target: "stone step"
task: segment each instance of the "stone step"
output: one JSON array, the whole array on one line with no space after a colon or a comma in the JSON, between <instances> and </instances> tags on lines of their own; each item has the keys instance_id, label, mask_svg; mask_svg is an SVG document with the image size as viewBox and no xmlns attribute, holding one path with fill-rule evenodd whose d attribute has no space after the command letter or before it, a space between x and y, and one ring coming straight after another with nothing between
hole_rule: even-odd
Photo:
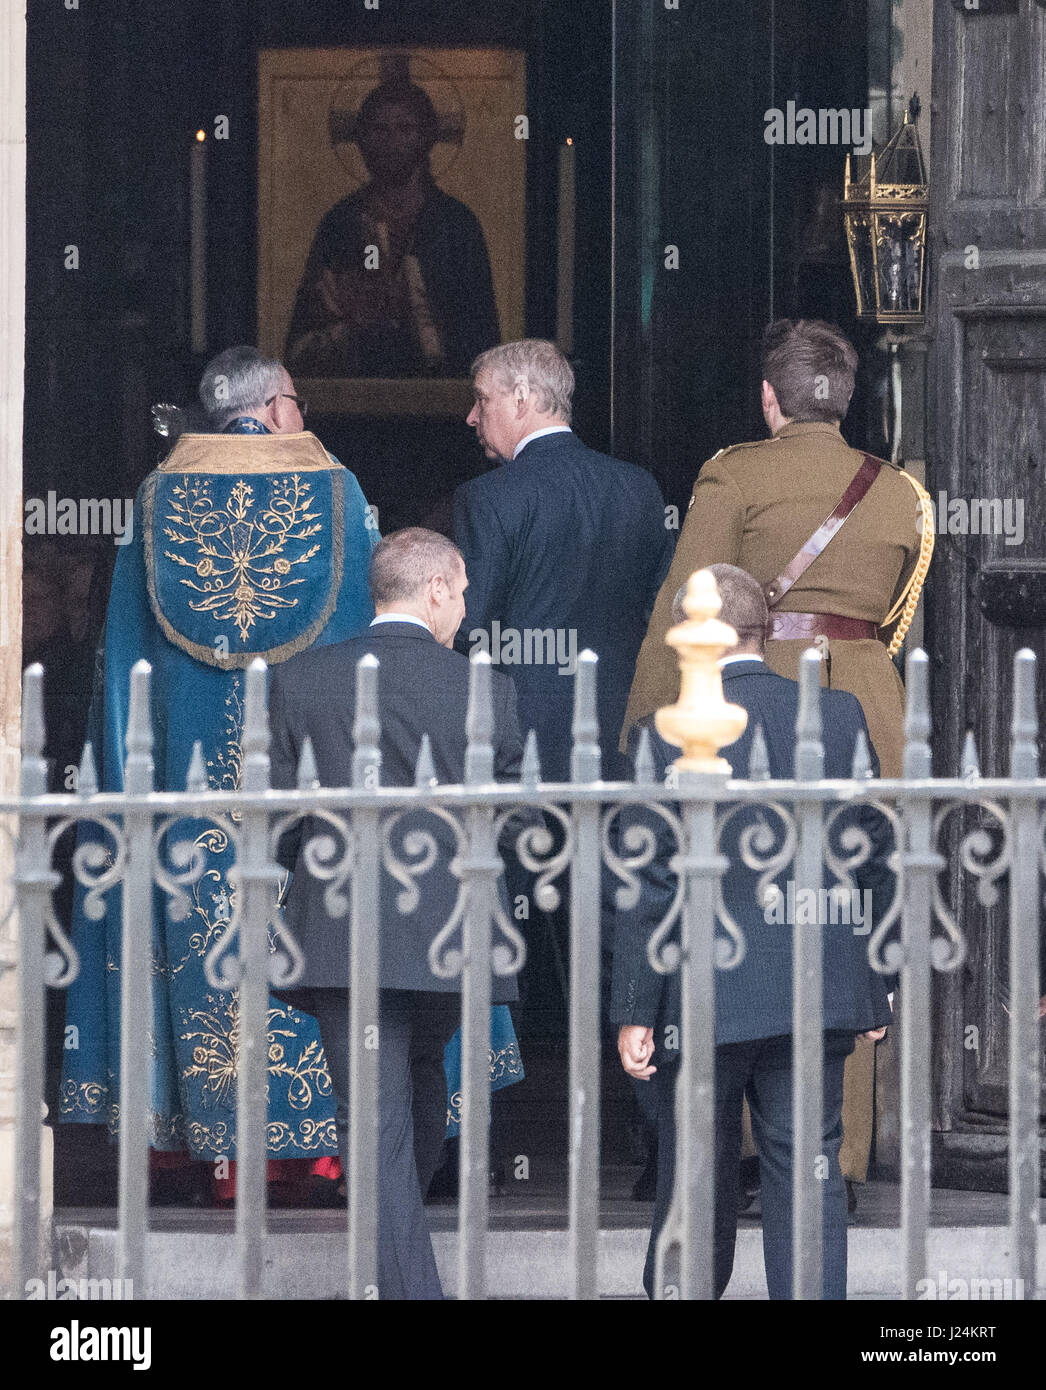
<instances>
[{"instance_id":1,"label":"stone step","mask_svg":"<svg viewBox=\"0 0 1046 1390\"><path fill-rule=\"evenodd\" d=\"M269 1298L344 1299L347 1289L344 1216L319 1213L275 1213L265 1244L264 1293ZM145 1297L194 1300L228 1297L235 1284L235 1246L229 1219L215 1229L214 1213L186 1213L188 1228L149 1231ZM1012 1297L1009 1231L1004 1225L934 1227L928 1234L930 1297ZM486 1245L489 1296L507 1299L562 1299L569 1296L568 1233L562 1229L498 1229L489 1231ZM851 1228L849 1235L849 1296L856 1298L900 1298L901 1236L897 1227L865 1225ZM114 1280L116 1270L117 1234L113 1225L64 1214L55 1229L56 1278ZM598 1253L598 1285L601 1298L642 1299L641 1275L648 1230L635 1225L600 1230ZM740 1228L728 1298L766 1299L760 1227L750 1224ZM457 1285L456 1233L450 1228L434 1231L434 1246L444 1291L453 1298ZM1039 1229L1039 1277L1046 1282L1046 1230Z\"/></svg>"}]
</instances>

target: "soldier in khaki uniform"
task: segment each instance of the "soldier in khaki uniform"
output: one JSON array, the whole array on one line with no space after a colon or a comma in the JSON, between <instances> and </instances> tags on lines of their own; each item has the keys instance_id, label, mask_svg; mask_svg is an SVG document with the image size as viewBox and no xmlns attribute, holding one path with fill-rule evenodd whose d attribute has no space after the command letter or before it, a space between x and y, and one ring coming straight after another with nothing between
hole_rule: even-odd
<instances>
[{"instance_id":1,"label":"soldier in khaki uniform","mask_svg":"<svg viewBox=\"0 0 1046 1390\"><path fill-rule=\"evenodd\" d=\"M637 662L622 735L636 721L679 698L679 672L675 654L665 643L674 595L693 571L720 562L746 569L765 587L782 575L841 502L865 457L845 443L839 429L853 390L858 355L840 331L823 322L779 320L768 328L763 351L762 406L771 439L726 448L705 464L697 478L671 569L660 591ZM898 648L912 618L933 547L933 521L927 494L912 477L886 461L874 480L821 552L782 594L767 593L772 618L765 660L776 673L796 680L801 652L815 643L823 653L822 683L854 693L862 705L883 778L902 775L904 695L902 682L887 647ZM865 1180L872 1129L874 1048L860 1039L845 1068L843 1168L848 1180Z\"/></svg>"}]
</instances>

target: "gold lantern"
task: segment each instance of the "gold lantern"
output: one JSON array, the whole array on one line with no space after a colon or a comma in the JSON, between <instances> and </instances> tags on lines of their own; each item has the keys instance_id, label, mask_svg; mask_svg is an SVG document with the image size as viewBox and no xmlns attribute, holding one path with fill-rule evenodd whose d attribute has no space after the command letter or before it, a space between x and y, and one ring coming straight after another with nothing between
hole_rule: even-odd
<instances>
[{"instance_id":1,"label":"gold lantern","mask_svg":"<svg viewBox=\"0 0 1046 1390\"><path fill-rule=\"evenodd\" d=\"M844 220L857 302L858 319L885 324L922 324L925 318L924 297L928 186L919 138L908 107L902 125L882 149L867 158L847 155L843 204Z\"/></svg>"}]
</instances>

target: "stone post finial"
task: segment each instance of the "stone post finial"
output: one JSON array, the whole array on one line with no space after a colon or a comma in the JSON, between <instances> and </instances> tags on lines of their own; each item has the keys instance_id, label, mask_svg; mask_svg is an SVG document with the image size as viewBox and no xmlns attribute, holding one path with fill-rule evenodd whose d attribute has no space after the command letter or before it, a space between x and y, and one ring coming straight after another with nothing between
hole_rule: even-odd
<instances>
[{"instance_id":1,"label":"stone post finial","mask_svg":"<svg viewBox=\"0 0 1046 1390\"><path fill-rule=\"evenodd\" d=\"M655 716L656 727L664 739L684 750L672 765L679 772L730 774L730 764L716 754L741 736L748 724L747 710L724 701L719 658L738 643L737 632L716 617L722 605L713 574L705 568L690 575L683 605L688 620L669 629L664 641L677 650L681 673L680 694L676 704L660 709Z\"/></svg>"}]
</instances>

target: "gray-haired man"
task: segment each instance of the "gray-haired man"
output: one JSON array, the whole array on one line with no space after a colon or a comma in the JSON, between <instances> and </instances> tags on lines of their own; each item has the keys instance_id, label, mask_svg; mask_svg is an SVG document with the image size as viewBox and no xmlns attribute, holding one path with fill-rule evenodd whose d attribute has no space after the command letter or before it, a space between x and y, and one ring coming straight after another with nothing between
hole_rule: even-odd
<instances>
[{"instance_id":1,"label":"gray-haired man","mask_svg":"<svg viewBox=\"0 0 1046 1390\"><path fill-rule=\"evenodd\" d=\"M303 432L306 403L296 395L293 380L279 360L267 357L254 347L242 345L229 348L215 356L206 366L199 387L199 397L209 423L215 432L228 433L292 434Z\"/></svg>"},{"instance_id":2,"label":"gray-haired man","mask_svg":"<svg viewBox=\"0 0 1046 1390\"><path fill-rule=\"evenodd\" d=\"M522 728L536 730L543 772L558 781L569 776L572 693L577 654L588 647L599 656L598 706L604 777L623 771L616 743L647 618L672 557L672 533L666 529L663 498L656 481L646 470L588 449L570 429L575 374L554 343L526 339L489 349L472 363L475 403L467 418L487 456L504 465L461 486L455 494L455 538L464 555L470 578L466 617L457 644L468 651L481 646L515 678Z\"/></svg>"}]
</instances>

